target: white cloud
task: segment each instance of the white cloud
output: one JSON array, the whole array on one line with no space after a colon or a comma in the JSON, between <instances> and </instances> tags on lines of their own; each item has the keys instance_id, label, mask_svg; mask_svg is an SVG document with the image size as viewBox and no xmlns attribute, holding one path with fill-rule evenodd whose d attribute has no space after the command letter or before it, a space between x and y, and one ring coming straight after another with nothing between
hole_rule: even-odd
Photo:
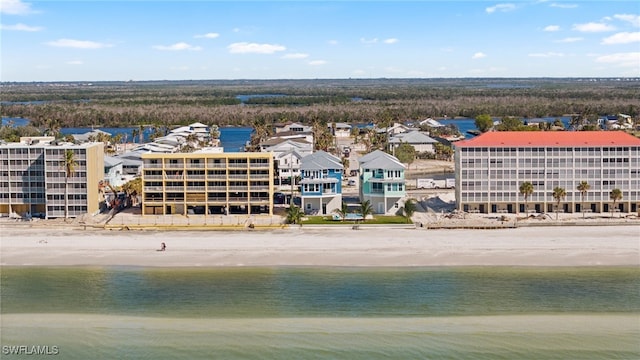
<instances>
[{"instance_id":1,"label":"white cloud","mask_svg":"<svg viewBox=\"0 0 640 360\"><path fill-rule=\"evenodd\" d=\"M494 6L485 8L485 11L490 14L496 12L496 11L505 12L515 10L516 6L513 4L509 3L505 3L503 4L498 4Z\"/></svg>"},{"instance_id":2,"label":"white cloud","mask_svg":"<svg viewBox=\"0 0 640 360\"><path fill-rule=\"evenodd\" d=\"M361 38L360 41L365 44L373 44L378 42L378 39L376 38L371 39Z\"/></svg>"},{"instance_id":3,"label":"white cloud","mask_svg":"<svg viewBox=\"0 0 640 360\"><path fill-rule=\"evenodd\" d=\"M85 63L81 60L71 60L73 61L69 61L65 64L74 65L82 65Z\"/></svg>"},{"instance_id":4,"label":"white cloud","mask_svg":"<svg viewBox=\"0 0 640 360\"><path fill-rule=\"evenodd\" d=\"M230 53L235 53L242 54L247 53L270 54L281 51L285 51L286 47L281 45L275 44L262 44L254 43L241 42L230 44L228 47Z\"/></svg>"},{"instance_id":5,"label":"white cloud","mask_svg":"<svg viewBox=\"0 0 640 360\"><path fill-rule=\"evenodd\" d=\"M13 15L25 15L35 13L35 11L31 9L31 3L25 3L20 0L2 0L0 3L0 13L4 14Z\"/></svg>"},{"instance_id":6,"label":"white cloud","mask_svg":"<svg viewBox=\"0 0 640 360\"><path fill-rule=\"evenodd\" d=\"M553 32L558 31L560 30L560 26L556 25L549 25L544 28L543 31L548 32Z\"/></svg>"},{"instance_id":7,"label":"white cloud","mask_svg":"<svg viewBox=\"0 0 640 360\"><path fill-rule=\"evenodd\" d=\"M557 3L553 3L548 6L553 7L567 9L577 8L579 6L576 4L571 4Z\"/></svg>"},{"instance_id":8,"label":"white cloud","mask_svg":"<svg viewBox=\"0 0 640 360\"><path fill-rule=\"evenodd\" d=\"M613 35L602 40L601 44L606 45L621 44L625 44L637 42L640 42L640 32L622 32Z\"/></svg>"},{"instance_id":9,"label":"white cloud","mask_svg":"<svg viewBox=\"0 0 640 360\"><path fill-rule=\"evenodd\" d=\"M481 52L476 52L478 53L473 54L472 59L478 59L485 58L487 55Z\"/></svg>"},{"instance_id":10,"label":"white cloud","mask_svg":"<svg viewBox=\"0 0 640 360\"><path fill-rule=\"evenodd\" d=\"M329 40L328 43L330 45L337 45L339 42L336 40Z\"/></svg>"},{"instance_id":11,"label":"white cloud","mask_svg":"<svg viewBox=\"0 0 640 360\"><path fill-rule=\"evenodd\" d=\"M43 30L43 28L42 27L38 27L30 26L20 23L14 25L10 25L0 24L0 29L2 30L15 31L20 31L35 32Z\"/></svg>"},{"instance_id":12,"label":"white cloud","mask_svg":"<svg viewBox=\"0 0 640 360\"><path fill-rule=\"evenodd\" d=\"M631 23L632 25L636 27L640 27L640 17L639 15L631 14L617 14L613 16L613 18Z\"/></svg>"},{"instance_id":13,"label":"white cloud","mask_svg":"<svg viewBox=\"0 0 640 360\"><path fill-rule=\"evenodd\" d=\"M194 46L184 42L179 42L168 46L160 45L153 46L154 49L165 51L182 51L187 50L194 51L198 51L202 50L202 48L198 46Z\"/></svg>"},{"instance_id":14,"label":"white cloud","mask_svg":"<svg viewBox=\"0 0 640 360\"><path fill-rule=\"evenodd\" d=\"M605 63L617 65L623 67L640 67L640 52L632 52L630 53L618 53L600 56L595 59L595 61L601 63Z\"/></svg>"},{"instance_id":15,"label":"white cloud","mask_svg":"<svg viewBox=\"0 0 640 360\"><path fill-rule=\"evenodd\" d=\"M312 60L314 61L309 61L308 64L313 66L317 66L324 65L327 63L325 60Z\"/></svg>"},{"instance_id":16,"label":"white cloud","mask_svg":"<svg viewBox=\"0 0 640 360\"><path fill-rule=\"evenodd\" d=\"M579 37L569 37L563 39L557 40L554 42L561 43L571 43L580 41L584 40L583 38Z\"/></svg>"},{"instance_id":17,"label":"white cloud","mask_svg":"<svg viewBox=\"0 0 640 360\"><path fill-rule=\"evenodd\" d=\"M583 32L604 32L611 31L615 30L615 27L611 25L602 23L589 22L591 23L579 24L574 24L572 29L578 31Z\"/></svg>"},{"instance_id":18,"label":"white cloud","mask_svg":"<svg viewBox=\"0 0 640 360\"><path fill-rule=\"evenodd\" d=\"M91 41L87 41L70 39L60 39L56 40L45 43L50 46L58 47L62 47L82 49L97 49L111 47L114 45Z\"/></svg>"},{"instance_id":19,"label":"white cloud","mask_svg":"<svg viewBox=\"0 0 640 360\"><path fill-rule=\"evenodd\" d=\"M395 38L388 38L390 39L385 39L383 42L386 44L393 44L398 42L399 40Z\"/></svg>"},{"instance_id":20,"label":"white cloud","mask_svg":"<svg viewBox=\"0 0 640 360\"><path fill-rule=\"evenodd\" d=\"M214 39L219 37L221 35L218 33L207 33L205 34L196 35L193 37L198 38L203 38Z\"/></svg>"},{"instance_id":21,"label":"white cloud","mask_svg":"<svg viewBox=\"0 0 640 360\"><path fill-rule=\"evenodd\" d=\"M562 57L565 55L562 53L551 52L547 52L545 53L532 53L527 55L530 57L540 57L544 58L557 57Z\"/></svg>"},{"instance_id":22,"label":"white cloud","mask_svg":"<svg viewBox=\"0 0 640 360\"><path fill-rule=\"evenodd\" d=\"M284 59L301 59L309 57L309 54L301 53L289 53L291 54L286 54L281 57Z\"/></svg>"}]
</instances>

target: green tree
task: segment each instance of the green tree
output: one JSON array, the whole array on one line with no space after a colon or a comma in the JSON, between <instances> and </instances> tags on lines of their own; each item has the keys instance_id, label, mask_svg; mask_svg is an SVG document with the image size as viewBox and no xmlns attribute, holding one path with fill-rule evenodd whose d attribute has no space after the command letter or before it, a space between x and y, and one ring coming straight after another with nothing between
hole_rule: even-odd
<instances>
[{"instance_id":1,"label":"green tree","mask_svg":"<svg viewBox=\"0 0 640 360\"><path fill-rule=\"evenodd\" d=\"M291 204L287 210L286 213L286 222L289 224L297 224L301 225L302 219L304 215L303 211L297 206L293 204Z\"/></svg>"},{"instance_id":2,"label":"green tree","mask_svg":"<svg viewBox=\"0 0 640 360\"><path fill-rule=\"evenodd\" d=\"M344 221L347 213L348 213L348 209L347 204L343 201L342 200L341 207L342 208L337 208L333 210L333 214L334 213L341 217L341 221Z\"/></svg>"},{"instance_id":3,"label":"green tree","mask_svg":"<svg viewBox=\"0 0 640 360\"><path fill-rule=\"evenodd\" d=\"M65 173L65 194L64 192L65 202L64 215L66 220L68 217L68 207L69 209L68 200L68 182L70 177L72 177L75 172L75 169L78 164L76 159L73 150L67 149L64 154L63 169Z\"/></svg>"},{"instance_id":4,"label":"green tree","mask_svg":"<svg viewBox=\"0 0 640 360\"><path fill-rule=\"evenodd\" d=\"M475 125L478 130L483 133L489 131L493 126L493 121L491 117L487 114L480 114L482 115L478 115L475 119Z\"/></svg>"},{"instance_id":5,"label":"green tree","mask_svg":"<svg viewBox=\"0 0 640 360\"><path fill-rule=\"evenodd\" d=\"M583 181L578 184L577 189L580 192L581 196L581 207L583 215L583 220L585 217L584 199L587 193L590 188L590 184L585 181Z\"/></svg>"},{"instance_id":6,"label":"green tree","mask_svg":"<svg viewBox=\"0 0 640 360\"><path fill-rule=\"evenodd\" d=\"M560 202L564 200L566 196L566 191L564 188L560 187L555 187L553 190L552 196L556 202L556 220L558 220L558 217Z\"/></svg>"},{"instance_id":7,"label":"green tree","mask_svg":"<svg viewBox=\"0 0 640 360\"><path fill-rule=\"evenodd\" d=\"M122 185L122 189L127 195L130 200L130 203L135 206L137 203L137 198L138 194L142 194L142 178L138 177Z\"/></svg>"},{"instance_id":8,"label":"green tree","mask_svg":"<svg viewBox=\"0 0 640 360\"><path fill-rule=\"evenodd\" d=\"M534 190L533 184L530 182L524 182L520 185L519 189L519 193L523 195L524 196L525 204L525 210L528 217L528 200L529 196L533 194Z\"/></svg>"},{"instance_id":9,"label":"green tree","mask_svg":"<svg viewBox=\"0 0 640 360\"><path fill-rule=\"evenodd\" d=\"M363 218L363 221L365 221L368 215L372 215L373 213L373 208L369 200L365 200L367 201L362 202L360 206L360 213Z\"/></svg>"},{"instance_id":10,"label":"green tree","mask_svg":"<svg viewBox=\"0 0 640 360\"><path fill-rule=\"evenodd\" d=\"M400 162L405 163L409 166L416 158L416 152L415 148L411 145L405 142L401 142L395 150L395 156Z\"/></svg>"},{"instance_id":11,"label":"green tree","mask_svg":"<svg viewBox=\"0 0 640 360\"><path fill-rule=\"evenodd\" d=\"M521 130L524 124L522 120L520 118L514 117L503 117L501 120L500 124L496 126L496 129L500 131L516 131Z\"/></svg>"},{"instance_id":12,"label":"green tree","mask_svg":"<svg viewBox=\"0 0 640 360\"><path fill-rule=\"evenodd\" d=\"M408 224L411 220L411 218L417 209L416 200L412 198L406 200L402 211L403 216Z\"/></svg>"},{"instance_id":13,"label":"green tree","mask_svg":"<svg viewBox=\"0 0 640 360\"><path fill-rule=\"evenodd\" d=\"M616 204L617 201L622 200L623 196L622 192L620 189L616 188L610 192L610 198L613 202L612 210L611 213L611 217L613 217L613 212L615 208Z\"/></svg>"}]
</instances>

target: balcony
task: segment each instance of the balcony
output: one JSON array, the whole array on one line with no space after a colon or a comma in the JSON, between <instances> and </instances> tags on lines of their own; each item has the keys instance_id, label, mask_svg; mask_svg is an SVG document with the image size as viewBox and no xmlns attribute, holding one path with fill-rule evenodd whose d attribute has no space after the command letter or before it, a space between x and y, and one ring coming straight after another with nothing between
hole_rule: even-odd
<instances>
[{"instance_id":1,"label":"balcony","mask_svg":"<svg viewBox=\"0 0 640 360\"><path fill-rule=\"evenodd\" d=\"M144 190L145 192L156 191L161 191L163 190L163 186L144 186Z\"/></svg>"},{"instance_id":2,"label":"balcony","mask_svg":"<svg viewBox=\"0 0 640 360\"><path fill-rule=\"evenodd\" d=\"M205 163L187 163L186 168L196 168L201 169L205 168Z\"/></svg>"},{"instance_id":3,"label":"balcony","mask_svg":"<svg viewBox=\"0 0 640 360\"><path fill-rule=\"evenodd\" d=\"M177 191L180 192L184 191L184 186L166 186L165 189L165 191L169 192L173 191L173 192Z\"/></svg>"},{"instance_id":4,"label":"balcony","mask_svg":"<svg viewBox=\"0 0 640 360\"><path fill-rule=\"evenodd\" d=\"M165 168L174 169L184 169L184 163L168 163L170 164L165 164Z\"/></svg>"},{"instance_id":5,"label":"balcony","mask_svg":"<svg viewBox=\"0 0 640 360\"><path fill-rule=\"evenodd\" d=\"M146 163L146 161L143 165L143 168L146 169L162 169L162 166L164 166L160 163Z\"/></svg>"}]
</instances>

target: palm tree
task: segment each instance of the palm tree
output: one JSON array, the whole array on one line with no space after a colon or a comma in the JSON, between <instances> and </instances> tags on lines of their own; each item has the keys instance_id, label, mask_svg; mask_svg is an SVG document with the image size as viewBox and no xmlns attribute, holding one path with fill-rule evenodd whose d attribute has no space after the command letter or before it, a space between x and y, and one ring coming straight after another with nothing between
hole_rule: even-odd
<instances>
[{"instance_id":1,"label":"palm tree","mask_svg":"<svg viewBox=\"0 0 640 360\"><path fill-rule=\"evenodd\" d=\"M132 130L132 140L134 144L136 143L136 139L139 135L139 130L135 128L133 129Z\"/></svg>"},{"instance_id":2,"label":"palm tree","mask_svg":"<svg viewBox=\"0 0 640 360\"><path fill-rule=\"evenodd\" d=\"M297 224L302 225L301 223L303 215L304 215L300 208L293 204L292 203L288 209L287 208L286 215L286 222L289 224Z\"/></svg>"},{"instance_id":3,"label":"palm tree","mask_svg":"<svg viewBox=\"0 0 640 360\"><path fill-rule=\"evenodd\" d=\"M343 201L342 200L341 207L342 208L337 208L333 210L333 214L334 213L341 217L341 221L344 221L348 212L348 209L347 204Z\"/></svg>"},{"instance_id":4,"label":"palm tree","mask_svg":"<svg viewBox=\"0 0 640 360\"><path fill-rule=\"evenodd\" d=\"M65 202L64 215L66 220L68 217L68 179L72 176L75 171L75 167L77 166L77 162L73 150L67 149L64 154L64 159L63 168L65 172L65 195L64 193Z\"/></svg>"},{"instance_id":5,"label":"palm tree","mask_svg":"<svg viewBox=\"0 0 640 360\"><path fill-rule=\"evenodd\" d=\"M566 190L563 188L559 187L555 187L553 190L553 197L555 201L556 199L556 220L558 220L559 206L561 201L563 201L566 196Z\"/></svg>"},{"instance_id":6,"label":"palm tree","mask_svg":"<svg viewBox=\"0 0 640 360\"><path fill-rule=\"evenodd\" d=\"M411 198L411 199L406 200L403 208L403 215L404 216L408 224L410 222L411 218L415 212L417 208L415 199Z\"/></svg>"},{"instance_id":7,"label":"palm tree","mask_svg":"<svg viewBox=\"0 0 640 360\"><path fill-rule=\"evenodd\" d=\"M590 184L585 181L583 181L577 186L577 190L581 193L581 206L583 215L583 219L585 218L584 199L586 195L586 194L590 188Z\"/></svg>"},{"instance_id":8,"label":"palm tree","mask_svg":"<svg viewBox=\"0 0 640 360\"><path fill-rule=\"evenodd\" d=\"M527 203L529 196L533 194L534 190L533 185L531 182L524 182L520 185L519 189L519 193L523 195L524 196L525 204L525 209L528 217L528 203Z\"/></svg>"},{"instance_id":9,"label":"palm tree","mask_svg":"<svg viewBox=\"0 0 640 360\"><path fill-rule=\"evenodd\" d=\"M363 219L363 221L367 219L365 218L369 215L373 214L373 208L369 200L365 200L367 201L362 202L360 208L360 213Z\"/></svg>"},{"instance_id":10,"label":"palm tree","mask_svg":"<svg viewBox=\"0 0 640 360\"><path fill-rule=\"evenodd\" d=\"M616 202L622 199L623 197L622 191L620 189L616 188L610 192L610 198L613 202L613 206L612 210L611 217L613 217L613 211L615 208Z\"/></svg>"}]
</instances>

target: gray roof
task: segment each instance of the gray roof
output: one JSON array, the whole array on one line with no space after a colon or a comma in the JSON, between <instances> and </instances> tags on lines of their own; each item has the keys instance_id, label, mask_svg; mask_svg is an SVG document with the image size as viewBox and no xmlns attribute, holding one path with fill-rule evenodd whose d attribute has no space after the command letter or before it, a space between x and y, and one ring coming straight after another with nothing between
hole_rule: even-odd
<instances>
[{"instance_id":1,"label":"gray roof","mask_svg":"<svg viewBox=\"0 0 640 360\"><path fill-rule=\"evenodd\" d=\"M302 158L300 166L301 170L314 170L337 169L344 169L341 160L337 157L324 151L320 150L313 153Z\"/></svg>"},{"instance_id":2,"label":"gray roof","mask_svg":"<svg viewBox=\"0 0 640 360\"><path fill-rule=\"evenodd\" d=\"M104 158L104 163L105 167L114 167L118 165L123 163L123 160L115 157L105 155Z\"/></svg>"},{"instance_id":3,"label":"gray roof","mask_svg":"<svg viewBox=\"0 0 640 360\"><path fill-rule=\"evenodd\" d=\"M398 134L392 137L389 141L391 143L398 144L402 142L410 144L431 144L439 142L434 139L419 131L410 131L410 132Z\"/></svg>"},{"instance_id":4,"label":"gray roof","mask_svg":"<svg viewBox=\"0 0 640 360\"><path fill-rule=\"evenodd\" d=\"M397 170L401 170L406 168L397 158L382 151L377 150L364 156L359 159L360 167L363 168L374 169Z\"/></svg>"}]
</instances>

